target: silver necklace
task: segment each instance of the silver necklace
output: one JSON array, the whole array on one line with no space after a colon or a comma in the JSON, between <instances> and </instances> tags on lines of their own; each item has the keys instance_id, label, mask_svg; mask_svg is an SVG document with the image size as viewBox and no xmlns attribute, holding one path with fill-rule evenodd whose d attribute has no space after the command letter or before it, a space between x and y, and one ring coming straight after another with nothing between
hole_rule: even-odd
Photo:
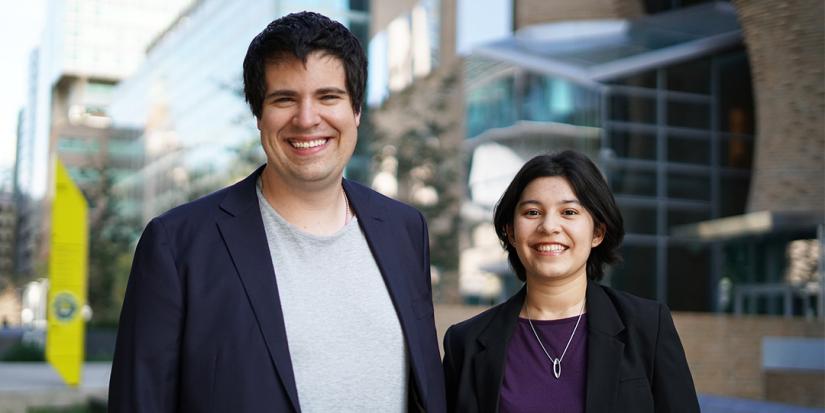
<instances>
[{"instance_id":1,"label":"silver necklace","mask_svg":"<svg viewBox=\"0 0 825 413\"><path fill-rule=\"evenodd\" d=\"M583 301L580 312L572 333L560 357L558 358L553 358L546 349L539 337L536 330L533 325L529 313L529 309L525 297L525 312L529 324L541 348L550 361L553 363L553 372L556 379L559 379L561 374L561 363L572 341L584 311L585 306L585 302Z\"/></svg>"}]
</instances>

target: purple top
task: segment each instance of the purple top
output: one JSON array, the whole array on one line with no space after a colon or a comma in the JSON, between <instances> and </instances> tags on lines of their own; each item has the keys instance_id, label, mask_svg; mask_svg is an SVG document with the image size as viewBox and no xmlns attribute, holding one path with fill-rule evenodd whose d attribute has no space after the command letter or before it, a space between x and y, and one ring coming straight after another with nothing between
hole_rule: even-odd
<instances>
[{"instance_id":1,"label":"purple top","mask_svg":"<svg viewBox=\"0 0 825 413\"><path fill-rule=\"evenodd\" d=\"M527 319L520 318L508 346L502 386L501 386L499 411L503 413L562 412L584 412L585 402L587 359L587 315L584 314L561 364L561 376L556 380L553 371L553 364L547 357L538 343ZM560 356L572 333L578 316L564 319L543 321L533 320L533 325L548 353L555 358Z\"/></svg>"}]
</instances>

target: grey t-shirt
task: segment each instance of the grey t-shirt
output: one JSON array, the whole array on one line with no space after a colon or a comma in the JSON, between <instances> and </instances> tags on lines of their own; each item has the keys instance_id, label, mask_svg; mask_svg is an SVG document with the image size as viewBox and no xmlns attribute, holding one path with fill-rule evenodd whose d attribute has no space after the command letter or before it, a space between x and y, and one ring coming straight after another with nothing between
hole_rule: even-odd
<instances>
[{"instance_id":1,"label":"grey t-shirt","mask_svg":"<svg viewBox=\"0 0 825 413\"><path fill-rule=\"evenodd\" d=\"M355 218L332 236L318 236L306 233L287 222L272 208L262 195L259 181L258 198L276 277L301 410L305 412L405 412L407 407L409 368L402 329L384 281Z\"/></svg>"}]
</instances>

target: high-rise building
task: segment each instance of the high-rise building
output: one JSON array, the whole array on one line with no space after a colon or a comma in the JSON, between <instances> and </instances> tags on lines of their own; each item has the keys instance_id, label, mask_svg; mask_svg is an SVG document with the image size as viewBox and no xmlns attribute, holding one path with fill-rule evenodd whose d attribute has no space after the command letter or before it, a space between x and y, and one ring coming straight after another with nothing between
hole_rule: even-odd
<instances>
[{"instance_id":1,"label":"high-rise building","mask_svg":"<svg viewBox=\"0 0 825 413\"><path fill-rule=\"evenodd\" d=\"M146 47L192 0L154 0L137 2L128 0L101 1L95 0L53 0L48 2L44 33L40 46L32 55L30 63L29 94L18 139L18 155L15 187L20 205L20 221L24 223L18 231L23 233L18 249L17 269L24 276L30 277L42 269L34 269L33 260L43 259L48 249L44 242L48 224L47 214L53 183L54 163L59 154L59 148L73 145L62 140L77 138L69 135L81 127L100 130L83 135L89 140L93 136L108 136L109 123L107 113L111 89L118 81L132 73L143 59ZM75 168L74 177L80 180L79 169Z\"/></svg>"},{"instance_id":2,"label":"high-rise building","mask_svg":"<svg viewBox=\"0 0 825 413\"><path fill-rule=\"evenodd\" d=\"M367 1L315 1L203 0L195 3L163 32L148 48L146 60L134 74L115 88L109 112L116 126L142 130L141 139L145 148L145 165L140 172L118 184L117 191L143 200L140 216L144 221L192 198L207 193L244 176L263 161L254 119L245 102L242 93L242 62L251 39L275 18L291 12L311 9L343 23L364 41L369 32L369 15Z\"/></svg>"}]
</instances>

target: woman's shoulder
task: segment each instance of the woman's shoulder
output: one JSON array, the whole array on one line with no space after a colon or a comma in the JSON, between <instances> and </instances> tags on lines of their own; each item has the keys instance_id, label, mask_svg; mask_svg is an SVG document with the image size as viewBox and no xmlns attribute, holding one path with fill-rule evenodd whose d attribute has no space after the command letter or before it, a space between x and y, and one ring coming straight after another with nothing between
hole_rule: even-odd
<instances>
[{"instance_id":1,"label":"woman's shoulder","mask_svg":"<svg viewBox=\"0 0 825 413\"><path fill-rule=\"evenodd\" d=\"M601 285L599 286L608 297L625 326L634 329L651 330L656 330L663 312L670 313L666 306L658 301L642 297L606 286Z\"/></svg>"},{"instance_id":2,"label":"woman's shoulder","mask_svg":"<svg viewBox=\"0 0 825 413\"><path fill-rule=\"evenodd\" d=\"M657 312L662 304L656 300L645 298L620 290L607 286L599 285L615 305L625 308L630 311L640 312L645 313L651 311Z\"/></svg>"},{"instance_id":3,"label":"woman's shoulder","mask_svg":"<svg viewBox=\"0 0 825 413\"><path fill-rule=\"evenodd\" d=\"M507 303L502 303L485 310L474 316L465 320L452 325L448 330L454 334L464 336L468 334L475 333L474 335L476 335L486 327L489 323L501 310L501 308Z\"/></svg>"},{"instance_id":4,"label":"woman's shoulder","mask_svg":"<svg viewBox=\"0 0 825 413\"><path fill-rule=\"evenodd\" d=\"M450 327L447 332L452 339L458 341L470 340L476 338L492 324L493 328L504 329L515 320L523 302L523 290L517 293L504 302L487 309L476 315L468 319L455 324Z\"/></svg>"}]
</instances>

